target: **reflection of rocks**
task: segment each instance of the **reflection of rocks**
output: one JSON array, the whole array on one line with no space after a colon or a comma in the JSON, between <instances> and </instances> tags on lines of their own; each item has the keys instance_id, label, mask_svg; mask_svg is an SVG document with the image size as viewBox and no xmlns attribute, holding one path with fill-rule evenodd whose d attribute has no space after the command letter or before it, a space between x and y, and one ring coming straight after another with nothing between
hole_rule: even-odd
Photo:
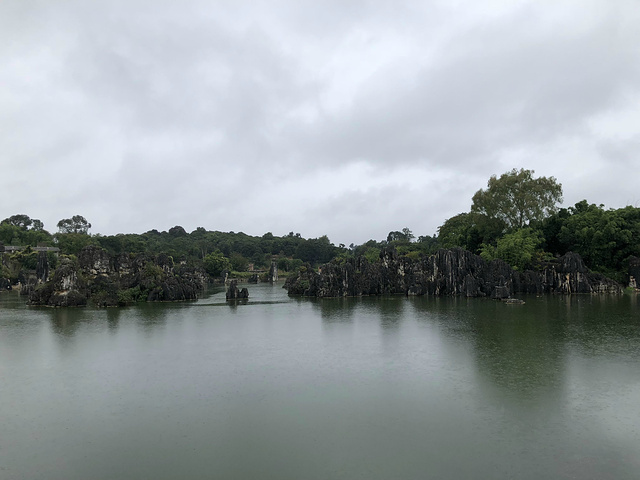
<instances>
[{"instance_id":1,"label":"reflection of rocks","mask_svg":"<svg viewBox=\"0 0 640 480\"><path fill-rule=\"evenodd\" d=\"M154 257L146 254L132 255L128 254L110 255L107 251L95 246L88 246L79 253L77 264L63 257L52 279L30 292L30 303L38 305L63 306L85 305L90 298L98 306L111 306L122 305L138 301L174 301L196 299L198 292L203 289L206 281L204 274L182 265L175 266L171 257L162 254Z\"/></svg>"},{"instance_id":2,"label":"reflection of rocks","mask_svg":"<svg viewBox=\"0 0 640 480\"><path fill-rule=\"evenodd\" d=\"M621 293L621 288L617 283L599 274L592 273L587 270L580 256L570 252L555 261L548 263L542 271L517 272L500 259L487 262L480 257L462 249L440 250L434 255L417 260L398 256L393 247L382 250L378 262L370 263L363 257L324 264L318 274L307 265L301 268L297 276L288 278L285 285L290 295L299 295L321 297L330 297L393 294L418 295L460 295L471 297L507 298L516 293Z\"/></svg>"},{"instance_id":3,"label":"reflection of rocks","mask_svg":"<svg viewBox=\"0 0 640 480\"><path fill-rule=\"evenodd\" d=\"M239 289L237 285L237 280L231 280L226 293L226 300L242 299L246 299L249 297L248 288L243 288Z\"/></svg>"}]
</instances>

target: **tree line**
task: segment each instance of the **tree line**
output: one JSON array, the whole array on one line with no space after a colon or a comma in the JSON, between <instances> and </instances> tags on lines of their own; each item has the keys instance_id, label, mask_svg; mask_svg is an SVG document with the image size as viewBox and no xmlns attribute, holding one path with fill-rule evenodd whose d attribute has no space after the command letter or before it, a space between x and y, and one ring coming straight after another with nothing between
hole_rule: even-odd
<instances>
[{"instance_id":1,"label":"tree line","mask_svg":"<svg viewBox=\"0 0 640 480\"><path fill-rule=\"evenodd\" d=\"M252 264L255 270L268 269L272 261L276 261L280 272L293 271L306 262L316 266L328 262L345 248L332 244L326 235L316 238L304 238L298 233L291 232L284 236L276 236L269 232L261 236L252 236L244 233L209 231L201 226L189 233L181 226L175 226L166 231L151 230L142 234L122 234L112 235L90 234L91 225L82 215L76 215L69 219L61 219L57 225L58 231L52 234L45 230L42 221L32 219L23 213L0 221L0 245L25 246L56 246L64 255L78 255L83 248L90 245L98 246L113 254L135 254L144 253L152 255L168 254L176 261L204 268L211 276L218 276L225 270L245 272ZM14 253L13 259L28 267L38 261L30 250ZM9 277L5 270L2 275Z\"/></svg>"},{"instance_id":2,"label":"tree line","mask_svg":"<svg viewBox=\"0 0 640 480\"><path fill-rule=\"evenodd\" d=\"M558 207L563 199L562 185L553 177L534 177L534 170L514 169L499 176L495 175L490 178L485 189L478 190L471 199L471 208L448 219L438 228L436 235L415 237L409 228L390 232L385 241L370 240L359 246L351 245L348 253L339 253L339 257L364 255L370 260L376 259L383 247L394 245L399 254L415 258L435 253L438 249L460 247L482 256L485 260L502 259L518 270L541 269L545 262L571 251L580 254L589 268L623 283L627 282L628 261L631 256L640 257L640 208L629 206L617 209L606 209L604 205L591 204L583 200L568 208Z\"/></svg>"},{"instance_id":3,"label":"tree line","mask_svg":"<svg viewBox=\"0 0 640 480\"><path fill-rule=\"evenodd\" d=\"M212 231L200 227L189 233L180 225L165 231L152 230L142 234L89 235L91 224L80 215L58 221L58 233L51 234L45 230L42 222L21 213L0 221L0 242L6 245L57 246L65 254L76 254L87 245L97 245L112 253L130 253L169 254L176 260L201 266L214 277L224 270L245 271L251 263L257 269L266 269L275 258L281 271L294 271L306 262L316 267L333 259L337 261L362 255L371 261L376 261L382 248L393 245L399 254L415 259L432 254L440 248L462 247L489 260L500 258L519 270L542 268L544 262L571 251L580 254L589 268L625 283L629 256L640 256L640 208L629 206L617 209L610 209L583 200L568 208L559 208L562 198L562 185L553 177L534 177L534 170L514 169L499 176L491 176L485 189L478 190L472 197L470 210L449 218L439 227L436 235L415 236L409 228L389 232L385 240L370 240L360 245L336 246L325 236L307 239L296 233L278 237L269 232L261 236L253 236L243 233Z\"/></svg>"}]
</instances>

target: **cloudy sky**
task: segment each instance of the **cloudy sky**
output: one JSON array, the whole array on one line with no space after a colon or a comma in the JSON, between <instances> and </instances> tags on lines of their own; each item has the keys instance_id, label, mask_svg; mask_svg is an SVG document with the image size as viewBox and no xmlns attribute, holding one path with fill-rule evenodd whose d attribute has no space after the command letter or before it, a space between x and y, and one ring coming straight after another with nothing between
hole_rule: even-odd
<instances>
[{"instance_id":1,"label":"cloudy sky","mask_svg":"<svg viewBox=\"0 0 640 480\"><path fill-rule=\"evenodd\" d=\"M445 219L469 209L473 193L486 185L488 178L516 167L536 170L536 176L555 176L564 186L565 207L584 199L613 208L640 204L640 3L636 0L491 0L393 1L374 0L172 1L162 0L0 0L0 219L20 212L43 221L47 230L55 233L58 220L80 213L92 223L92 234L138 233L180 225L190 232L200 226L213 230L282 235L294 231L311 238L326 234L335 244L385 239L388 232L408 227L417 235L434 234Z\"/></svg>"}]
</instances>

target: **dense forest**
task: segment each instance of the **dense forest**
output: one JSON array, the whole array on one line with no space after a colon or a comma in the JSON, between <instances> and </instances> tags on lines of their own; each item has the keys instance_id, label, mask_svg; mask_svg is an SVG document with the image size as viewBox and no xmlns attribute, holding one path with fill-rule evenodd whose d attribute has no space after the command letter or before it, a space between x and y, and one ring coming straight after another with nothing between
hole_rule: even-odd
<instances>
[{"instance_id":1,"label":"dense forest","mask_svg":"<svg viewBox=\"0 0 640 480\"><path fill-rule=\"evenodd\" d=\"M415 236L409 228L389 232L386 239L368 241L360 245L333 245L327 236L305 239L298 233L276 236L269 232L261 236L253 236L242 233L211 231L200 227L189 233L180 225L165 231L152 230L142 234L103 235L90 233L91 224L81 215L58 221L56 234L48 232L41 221L24 214L13 215L0 221L0 252L7 246L22 246L22 250L3 253L1 277L17 283L21 273L35 269L38 255L30 247L58 247L61 255L73 258L87 245L97 246L112 254L163 254L171 256L174 261L202 269L211 277L218 277L223 271L242 272L268 269L272 261L276 261L279 270L284 273L296 271L305 263L316 267L324 263L362 255L375 262L384 246L394 245L398 254L415 258L432 254L440 248L462 247L489 260L500 257L517 270L538 269L544 261L571 251L580 254L590 269L626 284L629 257L640 256L640 208L629 206L613 210L584 200L568 208L558 208L562 200L562 186L552 177L534 177L531 170L515 169L498 177L492 175L486 187L473 195L471 209L447 219L439 228L436 235ZM50 255L50 262L54 269L58 261L56 255Z\"/></svg>"}]
</instances>

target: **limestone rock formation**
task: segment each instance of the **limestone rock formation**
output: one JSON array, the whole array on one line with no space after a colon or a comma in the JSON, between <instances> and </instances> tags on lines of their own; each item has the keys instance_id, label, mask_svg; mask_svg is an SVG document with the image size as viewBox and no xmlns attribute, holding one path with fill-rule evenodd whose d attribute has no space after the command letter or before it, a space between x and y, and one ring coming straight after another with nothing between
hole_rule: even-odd
<instances>
[{"instance_id":1,"label":"limestone rock formation","mask_svg":"<svg viewBox=\"0 0 640 480\"><path fill-rule=\"evenodd\" d=\"M640 288L640 258L632 255L629 259L629 266L628 270L629 280L629 287L637 289Z\"/></svg>"},{"instance_id":2,"label":"limestone rock formation","mask_svg":"<svg viewBox=\"0 0 640 480\"><path fill-rule=\"evenodd\" d=\"M601 275L589 272L580 256L574 253L569 253L550 263L541 271L517 272L501 259L487 262L480 257L460 248L439 251L434 255L417 260L398 256L393 246L381 251L379 261L371 263L363 257L324 264L318 274L308 266L303 266L297 276L288 278L284 286L290 294L317 297L335 297L388 294L423 295L458 295L473 297L507 298L517 293L618 293L622 290L617 283Z\"/></svg>"},{"instance_id":3,"label":"limestone rock formation","mask_svg":"<svg viewBox=\"0 0 640 480\"><path fill-rule=\"evenodd\" d=\"M36 276L39 282L45 282L48 280L49 272L49 263L48 259L47 252L41 250L38 254L38 262L36 268Z\"/></svg>"},{"instance_id":4,"label":"limestone rock formation","mask_svg":"<svg viewBox=\"0 0 640 480\"><path fill-rule=\"evenodd\" d=\"M247 287L239 289L237 284L237 280L231 280L226 293L226 300L248 299L249 295Z\"/></svg>"},{"instance_id":5,"label":"limestone rock formation","mask_svg":"<svg viewBox=\"0 0 640 480\"><path fill-rule=\"evenodd\" d=\"M132 255L128 254L110 255L107 251L96 246L88 246L79 253L77 264L68 259L63 258L52 279L30 292L30 303L37 305L66 306L75 305L85 305L89 299L98 306L116 306L138 301L175 301L196 299L199 291L203 289L206 281L204 274L182 265L175 266L171 257L164 255L153 256L144 254ZM63 297L73 298L73 302L63 301Z\"/></svg>"},{"instance_id":6,"label":"limestone rock formation","mask_svg":"<svg viewBox=\"0 0 640 480\"><path fill-rule=\"evenodd\" d=\"M87 304L88 296L86 281L78 274L78 270L71 260L64 258L63 257L51 280L30 292L29 301L31 304L52 306L82 306Z\"/></svg>"},{"instance_id":7,"label":"limestone rock formation","mask_svg":"<svg viewBox=\"0 0 640 480\"><path fill-rule=\"evenodd\" d=\"M278 278L278 273L277 262L272 260L268 274L267 281L271 283L273 283L277 282Z\"/></svg>"}]
</instances>

